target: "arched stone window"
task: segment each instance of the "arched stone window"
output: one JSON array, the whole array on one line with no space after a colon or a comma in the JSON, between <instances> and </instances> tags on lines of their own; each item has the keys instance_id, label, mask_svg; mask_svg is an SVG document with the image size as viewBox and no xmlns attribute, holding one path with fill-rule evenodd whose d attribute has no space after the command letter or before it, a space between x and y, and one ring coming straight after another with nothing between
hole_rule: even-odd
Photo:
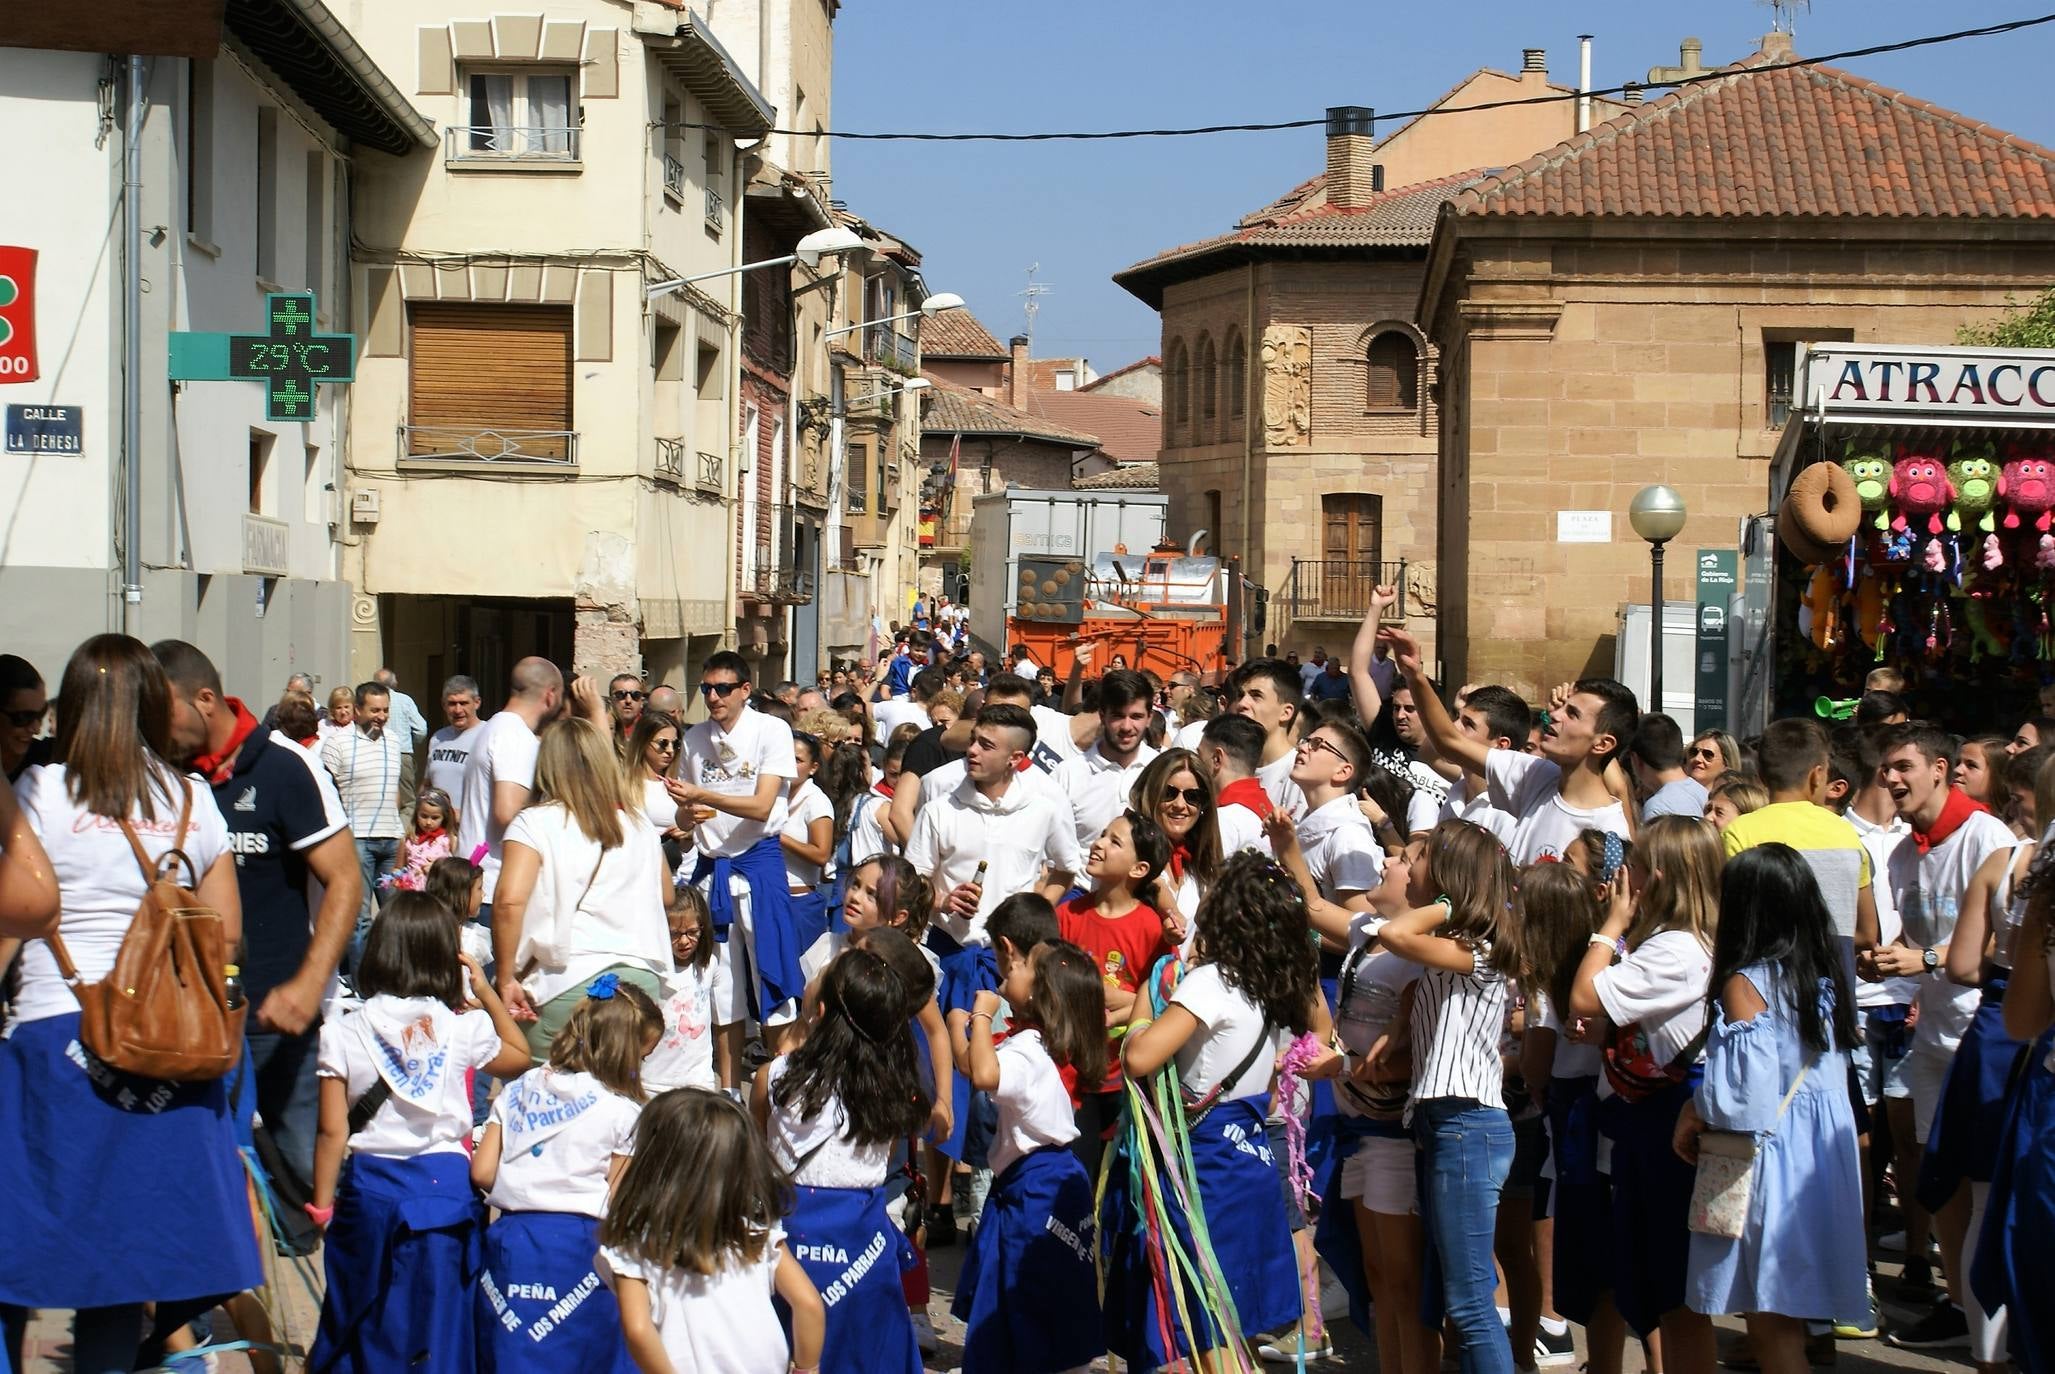
<instances>
[{"instance_id":1,"label":"arched stone window","mask_svg":"<svg viewBox=\"0 0 2055 1374\"><path fill-rule=\"evenodd\" d=\"M1177 437L1175 430L1189 424L1191 411L1190 400L1190 378L1188 358L1183 342L1179 341L1171 343L1166 353L1165 368L1169 399L1168 413L1172 431L1165 439L1173 443Z\"/></svg>"},{"instance_id":2,"label":"arched stone window","mask_svg":"<svg viewBox=\"0 0 2055 1374\"><path fill-rule=\"evenodd\" d=\"M1245 413L1247 385L1247 343L1238 329L1230 334L1226 357L1225 385L1227 390L1228 416L1239 420Z\"/></svg>"},{"instance_id":3,"label":"arched stone window","mask_svg":"<svg viewBox=\"0 0 2055 1374\"><path fill-rule=\"evenodd\" d=\"M1420 350L1414 338L1405 331L1391 327L1376 333L1369 342L1367 353L1367 405L1370 410L1408 411L1417 409L1419 396Z\"/></svg>"},{"instance_id":4,"label":"arched stone window","mask_svg":"<svg viewBox=\"0 0 2055 1374\"><path fill-rule=\"evenodd\" d=\"M1202 334L1198 345L1196 366L1200 403L1200 419L1209 426L1218 416L1218 386L1219 378L1216 353L1209 335Z\"/></svg>"}]
</instances>

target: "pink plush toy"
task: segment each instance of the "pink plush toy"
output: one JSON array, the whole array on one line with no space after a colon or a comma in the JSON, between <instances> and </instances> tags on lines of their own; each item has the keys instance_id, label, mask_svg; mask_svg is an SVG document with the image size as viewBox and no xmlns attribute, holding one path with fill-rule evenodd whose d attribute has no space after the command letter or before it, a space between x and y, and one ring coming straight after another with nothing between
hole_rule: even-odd
<instances>
[{"instance_id":1,"label":"pink plush toy","mask_svg":"<svg viewBox=\"0 0 2055 1374\"><path fill-rule=\"evenodd\" d=\"M2055 508L2055 464L2044 458L2016 458L2005 464L1996 493L2008 506L2002 525L2008 529L2020 528L2022 515L2033 517L2033 527L2045 533L2051 529L2051 508Z\"/></svg>"},{"instance_id":2,"label":"pink plush toy","mask_svg":"<svg viewBox=\"0 0 2055 1374\"><path fill-rule=\"evenodd\" d=\"M1944 529L1942 514L1955 500L1955 489L1938 460L1928 457L1905 457L1895 463L1888 491L1899 512L1892 528L1902 530L1908 527L1908 519L1924 518L1924 531L1938 536ZM2055 484L2049 484L2050 495L2055 497Z\"/></svg>"}]
</instances>

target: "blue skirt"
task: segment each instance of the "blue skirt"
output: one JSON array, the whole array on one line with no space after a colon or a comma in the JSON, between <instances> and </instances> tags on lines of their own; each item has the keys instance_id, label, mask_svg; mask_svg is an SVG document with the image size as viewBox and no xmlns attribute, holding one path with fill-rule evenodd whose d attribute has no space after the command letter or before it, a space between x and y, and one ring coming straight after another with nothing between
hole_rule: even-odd
<instances>
[{"instance_id":1,"label":"blue skirt","mask_svg":"<svg viewBox=\"0 0 2055 1374\"><path fill-rule=\"evenodd\" d=\"M913 1264L912 1246L885 1213L885 1188L829 1188L798 1185L793 1212L785 1219L786 1245L816 1285L827 1312L821 1371L839 1374L922 1374L922 1358L901 1283L901 1274ZM789 1312L780 1300L777 1307L789 1330Z\"/></svg>"},{"instance_id":2,"label":"blue skirt","mask_svg":"<svg viewBox=\"0 0 2055 1374\"><path fill-rule=\"evenodd\" d=\"M1610 1178L1598 1169L1599 1110L1596 1075L1552 1078L1547 1103L1550 1143L1555 1162L1555 1178L1551 1187L1556 1311L1573 1321L1588 1325L1600 1299L1613 1288L1612 1188Z\"/></svg>"},{"instance_id":3,"label":"blue skirt","mask_svg":"<svg viewBox=\"0 0 2055 1374\"><path fill-rule=\"evenodd\" d=\"M1332 1144L1325 1160L1315 1173L1314 1191L1323 1200L1314 1227L1314 1248L1348 1296L1350 1320L1361 1330L1375 1336L1375 1324L1371 1296L1363 1266L1363 1254L1355 1206L1341 1196L1342 1174L1346 1163L1369 1137L1390 1136L1399 1128L1393 1123L1337 1113L1333 1119Z\"/></svg>"},{"instance_id":4,"label":"blue skirt","mask_svg":"<svg viewBox=\"0 0 2055 1374\"><path fill-rule=\"evenodd\" d=\"M440 1374L473 1374L475 1344L472 1289L479 1273L484 1210L470 1187L468 1154L457 1150L407 1158L355 1155L346 1160L324 1248L327 1287L315 1342L308 1361L309 1374L379 1374L404 1369Z\"/></svg>"},{"instance_id":5,"label":"blue skirt","mask_svg":"<svg viewBox=\"0 0 2055 1374\"><path fill-rule=\"evenodd\" d=\"M967 1324L962 1361L963 1374L1055 1374L1088 1364L1106 1351L1099 1323L1085 1317L1098 1307L1092 1184L1067 1146L1051 1146L1023 1155L994 1180L961 1275L951 1312Z\"/></svg>"},{"instance_id":6,"label":"blue skirt","mask_svg":"<svg viewBox=\"0 0 2055 1374\"><path fill-rule=\"evenodd\" d=\"M1945 1206L1965 1181L1991 1181L2005 1120L2007 1087L2023 1046L2004 1033L2002 1003L2007 980L1999 977L1985 980L1978 1007L1951 1062L1922 1159L1917 1194L1920 1204L1932 1213Z\"/></svg>"},{"instance_id":7,"label":"blue skirt","mask_svg":"<svg viewBox=\"0 0 2055 1374\"><path fill-rule=\"evenodd\" d=\"M1264 1096L1220 1102L1191 1127L1191 1147L1198 1188L1216 1258L1233 1303L1238 1326L1245 1337L1290 1326L1300 1320L1302 1301L1296 1256L1273 1161L1264 1136ZM1146 1241L1147 1234L1130 1142L1124 1138L1115 1156L1100 1218L1105 1278L1104 1321L1108 1348L1139 1371L1159 1368L1175 1356L1199 1349L1217 1348L1226 1340L1219 1326L1204 1310L1198 1293L1179 1275L1186 1305L1202 1329L1187 1333L1173 1297L1169 1302L1170 1331L1163 1329ZM1189 1222L1174 1196L1166 1189L1170 1225L1185 1255L1193 1254Z\"/></svg>"},{"instance_id":8,"label":"blue skirt","mask_svg":"<svg viewBox=\"0 0 2055 1374\"><path fill-rule=\"evenodd\" d=\"M945 1018L953 1011L969 1011L979 991L997 990L999 984L995 952L988 946L956 945L937 930L930 929L929 945L942 957L942 978L938 993L939 1008ZM947 1141L937 1143L938 1151L956 1162L966 1162L966 1136L971 1127L973 1089L967 1076L959 1071L952 1074L952 1132Z\"/></svg>"},{"instance_id":9,"label":"blue skirt","mask_svg":"<svg viewBox=\"0 0 2055 1374\"><path fill-rule=\"evenodd\" d=\"M264 1275L224 1082L166 1083L125 1075L89 1057L76 1040L79 1016L74 1014L20 1022L0 1045L0 1304L34 1308L76 1308L225 1296L263 1285Z\"/></svg>"},{"instance_id":10,"label":"blue skirt","mask_svg":"<svg viewBox=\"0 0 2055 1374\"><path fill-rule=\"evenodd\" d=\"M1970 1270L1976 1294L1987 1310L2006 1308L2011 1358L2023 1370L2055 1369L2055 1268L2045 1247L2055 1231L2055 1030L2049 1030L2033 1043L2010 1095L1978 1249Z\"/></svg>"},{"instance_id":11,"label":"blue skirt","mask_svg":"<svg viewBox=\"0 0 2055 1374\"><path fill-rule=\"evenodd\" d=\"M1702 1077L1702 1067L1694 1066L1687 1082L1666 1087L1635 1103L1615 1096L1599 1102L1599 1127L1613 1142L1611 1257L1614 1264L1614 1300L1623 1319L1638 1337L1656 1331L1663 1314L1684 1307L1691 1235L1687 1223L1696 1170L1677 1156L1671 1144L1678 1116Z\"/></svg>"},{"instance_id":12,"label":"blue skirt","mask_svg":"<svg viewBox=\"0 0 2055 1374\"><path fill-rule=\"evenodd\" d=\"M474 1310L477 1328L478 1370L547 1374L634 1374L635 1367L626 1349L615 1293L596 1274L598 1219L578 1214L516 1212L503 1214L486 1229Z\"/></svg>"}]
</instances>

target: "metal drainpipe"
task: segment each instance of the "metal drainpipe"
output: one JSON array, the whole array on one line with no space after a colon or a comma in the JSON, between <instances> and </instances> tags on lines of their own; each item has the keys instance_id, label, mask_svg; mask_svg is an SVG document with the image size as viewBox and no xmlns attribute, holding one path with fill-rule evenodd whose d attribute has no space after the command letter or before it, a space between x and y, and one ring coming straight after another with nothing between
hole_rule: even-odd
<instances>
[{"instance_id":1,"label":"metal drainpipe","mask_svg":"<svg viewBox=\"0 0 2055 1374\"><path fill-rule=\"evenodd\" d=\"M740 481L742 454L740 433L743 332L742 327L742 273L736 272L729 278L728 367L729 384L726 411L726 431L720 450L729 456L722 479L726 523L738 541L744 536L740 523L742 505ZM733 195L731 256L733 265L739 266L746 255L743 250L746 197L745 169L747 154L729 140L732 151L729 183ZM729 647L739 647L739 577L737 561L742 549L739 541L724 560L725 607L720 639ZM734 473L731 504L730 473Z\"/></svg>"},{"instance_id":2,"label":"metal drainpipe","mask_svg":"<svg viewBox=\"0 0 2055 1374\"><path fill-rule=\"evenodd\" d=\"M1260 419L1254 406L1256 369L1244 367L1245 400L1243 456L1241 489L1242 499L1240 555L1244 584L1249 580L1252 520L1251 480L1256 432ZM1247 327L1244 357L1252 352L1259 370L1261 364L1260 348L1256 342L1255 263L1250 263L1246 269ZM1242 617L1244 648L1256 638L1252 618L1245 611ZM1245 660L1249 655L1245 652L1237 656Z\"/></svg>"},{"instance_id":3,"label":"metal drainpipe","mask_svg":"<svg viewBox=\"0 0 2055 1374\"><path fill-rule=\"evenodd\" d=\"M124 354L122 441L124 467L123 592L122 623L124 634L141 636L141 501L142 497L141 410L141 252L143 239L141 223L141 128L144 118L143 57L132 54L127 61L127 105L123 153L123 286L122 319Z\"/></svg>"}]
</instances>

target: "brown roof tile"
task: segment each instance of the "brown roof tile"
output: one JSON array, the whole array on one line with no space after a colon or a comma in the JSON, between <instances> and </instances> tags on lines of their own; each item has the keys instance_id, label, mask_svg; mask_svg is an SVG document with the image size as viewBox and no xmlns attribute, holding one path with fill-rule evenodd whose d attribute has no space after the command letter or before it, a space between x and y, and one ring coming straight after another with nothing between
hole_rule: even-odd
<instances>
[{"instance_id":1,"label":"brown roof tile","mask_svg":"<svg viewBox=\"0 0 2055 1374\"><path fill-rule=\"evenodd\" d=\"M1100 436L1100 449L1119 463L1154 462L1160 453L1162 434L1162 411L1160 405L1131 397L1087 391L1061 391L1050 389L1030 392L1027 409L1044 418Z\"/></svg>"},{"instance_id":2,"label":"brown roof tile","mask_svg":"<svg viewBox=\"0 0 2055 1374\"><path fill-rule=\"evenodd\" d=\"M1097 436L1052 419L1010 407L997 400L926 373L933 386L923 393L926 398L922 423L923 436L960 434L1017 436L1077 449L1098 449L1101 443Z\"/></svg>"},{"instance_id":3,"label":"brown roof tile","mask_svg":"<svg viewBox=\"0 0 2055 1374\"><path fill-rule=\"evenodd\" d=\"M1077 490L1114 490L1157 491L1160 483L1160 469L1156 461L1124 464L1104 472L1073 479L1071 486Z\"/></svg>"},{"instance_id":4,"label":"brown roof tile","mask_svg":"<svg viewBox=\"0 0 2055 1374\"><path fill-rule=\"evenodd\" d=\"M920 322L920 342L923 356L946 358L1004 359L1010 356L1008 348L994 337L967 309L958 308L923 317Z\"/></svg>"},{"instance_id":5,"label":"brown roof tile","mask_svg":"<svg viewBox=\"0 0 2055 1374\"><path fill-rule=\"evenodd\" d=\"M1722 78L1701 82L1612 119L1450 198L1451 216L1700 217L2055 218L2055 152L1890 88L1828 66L1753 71L1773 60L1759 53Z\"/></svg>"},{"instance_id":6,"label":"brown roof tile","mask_svg":"<svg viewBox=\"0 0 2055 1374\"><path fill-rule=\"evenodd\" d=\"M1106 383L1134 371L1152 367L1160 369L1162 358L1158 355L1150 355L1100 375L1079 390L1090 392L1102 389Z\"/></svg>"}]
</instances>

